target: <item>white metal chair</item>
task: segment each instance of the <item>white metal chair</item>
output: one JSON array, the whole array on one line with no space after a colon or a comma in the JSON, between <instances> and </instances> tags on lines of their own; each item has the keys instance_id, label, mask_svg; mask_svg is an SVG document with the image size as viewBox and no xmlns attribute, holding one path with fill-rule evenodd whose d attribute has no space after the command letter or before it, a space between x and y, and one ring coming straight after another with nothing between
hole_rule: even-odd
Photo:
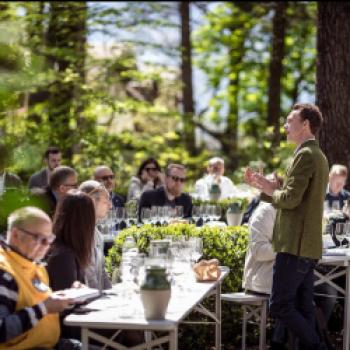
<instances>
[{"instance_id":1,"label":"white metal chair","mask_svg":"<svg viewBox=\"0 0 350 350\"><path fill-rule=\"evenodd\" d=\"M221 294L221 300L235 303L241 305L243 313L242 334L242 350L246 350L246 342L247 322L255 316L259 321L259 350L266 350L266 326L267 312L268 296L264 296L244 293L245 292L236 292L238 293Z\"/></svg>"}]
</instances>

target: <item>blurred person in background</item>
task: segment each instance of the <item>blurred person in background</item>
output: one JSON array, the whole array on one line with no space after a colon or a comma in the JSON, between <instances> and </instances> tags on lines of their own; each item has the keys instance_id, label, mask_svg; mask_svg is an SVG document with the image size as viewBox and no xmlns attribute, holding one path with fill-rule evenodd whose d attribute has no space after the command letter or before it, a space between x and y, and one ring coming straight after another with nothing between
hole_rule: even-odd
<instances>
[{"instance_id":1,"label":"blurred person in background","mask_svg":"<svg viewBox=\"0 0 350 350\"><path fill-rule=\"evenodd\" d=\"M62 155L60 150L56 147L48 147L44 154L44 160L46 167L35 173L30 177L28 185L29 189L36 188L44 188L48 187L50 175L52 174L53 170L61 165Z\"/></svg>"},{"instance_id":2,"label":"blurred person in background","mask_svg":"<svg viewBox=\"0 0 350 350\"><path fill-rule=\"evenodd\" d=\"M128 191L127 200L139 200L143 192L156 189L164 185L164 176L158 163L154 158L149 158L142 162L137 172L137 175L132 177L130 183Z\"/></svg>"},{"instance_id":3,"label":"blurred person in background","mask_svg":"<svg viewBox=\"0 0 350 350\"><path fill-rule=\"evenodd\" d=\"M207 174L202 178L196 181L195 186L195 195L200 199L205 200L209 200L211 191L213 185L217 185L220 191L220 195L219 199L223 199L238 196L240 191L238 189L228 177L224 176L225 171L225 167L224 160L218 157L214 157L209 160L207 170Z\"/></svg>"},{"instance_id":4,"label":"blurred person in background","mask_svg":"<svg viewBox=\"0 0 350 350\"><path fill-rule=\"evenodd\" d=\"M124 207L125 201L125 199L119 194L115 192L115 175L112 170L108 167L104 165L97 167L94 171L93 175L95 180L103 184L107 190L110 196L112 202L113 208Z\"/></svg>"}]
</instances>

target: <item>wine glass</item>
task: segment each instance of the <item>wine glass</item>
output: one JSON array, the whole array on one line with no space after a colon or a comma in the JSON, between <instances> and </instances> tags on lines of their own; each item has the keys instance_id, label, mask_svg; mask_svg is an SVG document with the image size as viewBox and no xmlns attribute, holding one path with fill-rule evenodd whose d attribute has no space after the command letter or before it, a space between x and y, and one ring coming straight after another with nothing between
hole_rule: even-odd
<instances>
[{"instance_id":1,"label":"wine glass","mask_svg":"<svg viewBox=\"0 0 350 350\"><path fill-rule=\"evenodd\" d=\"M141 213L141 220L143 224L151 224L152 222L152 213L150 208L142 208Z\"/></svg>"},{"instance_id":2,"label":"wine glass","mask_svg":"<svg viewBox=\"0 0 350 350\"><path fill-rule=\"evenodd\" d=\"M340 247L342 247L342 243L344 239L346 236L345 223L336 223L335 234L340 243Z\"/></svg>"},{"instance_id":3,"label":"wine glass","mask_svg":"<svg viewBox=\"0 0 350 350\"><path fill-rule=\"evenodd\" d=\"M195 224L197 225L198 222L201 216L200 206L193 206L192 209L192 218Z\"/></svg>"},{"instance_id":4,"label":"wine glass","mask_svg":"<svg viewBox=\"0 0 350 350\"><path fill-rule=\"evenodd\" d=\"M191 247L191 259L194 263L196 262L202 257L203 253L203 243L202 238L198 237L191 237L189 240L189 244Z\"/></svg>"}]
</instances>

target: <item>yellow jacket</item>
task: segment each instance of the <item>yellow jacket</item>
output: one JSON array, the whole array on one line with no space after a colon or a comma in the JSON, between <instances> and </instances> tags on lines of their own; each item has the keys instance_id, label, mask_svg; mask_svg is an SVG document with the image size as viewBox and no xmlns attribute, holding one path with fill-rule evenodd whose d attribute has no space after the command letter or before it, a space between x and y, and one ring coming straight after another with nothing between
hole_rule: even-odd
<instances>
[{"instance_id":1,"label":"yellow jacket","mask_svg":"<svg viewBox=\"0 0 350 350\"><path fill-rule=\"evenodd\" d=\"M0 268L13 276L18 286L18 296L16 306L16 311L23 309L26 307L31 307L44 301L52 292L50 288L39 288L37 283L33 283L34 280L39 281L48 287L48 276L45 268L21 256L15 252L10 250L6 250L0 246ZM60 330L58 314L46 314L33 328L4 344L0 344L0 349L15 350L38 348L52 348L59 340Z\"/></svg>"}]
</instances>

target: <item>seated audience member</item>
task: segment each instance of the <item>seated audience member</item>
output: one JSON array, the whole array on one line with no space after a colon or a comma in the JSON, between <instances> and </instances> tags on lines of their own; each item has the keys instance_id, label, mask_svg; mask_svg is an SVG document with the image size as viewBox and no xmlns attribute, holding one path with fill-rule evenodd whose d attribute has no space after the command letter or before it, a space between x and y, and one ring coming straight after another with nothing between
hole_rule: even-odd
<instances>
[{"instance_id":1,"label":"seated audience member","mask_svg":"<svg viewBox=\"0 0 350 350\"><path fill-rule=\"evenodd\" d=\"M35 173L30 177L28 185L29 189L36 188L46 188L49 183L49 178L54 169L60 166L62 157L61 152L57 147L48 147L44 154L44 160L46 167L39 171Z\"/></svg>"},{"instance_id":2,"label":"seated audience member","mask_svg":"<svg viewBox=\"0 0 350 350\"><path fill-rule=\"evenodd\" d=\"M105 269L104 250L104 243L103 238L96 225L95 227L94 250L92 257L92 261L86 270L86 275L87 285L90 287L102 290L111 288L111 283L108 277ZM93 201L95 209L96 220L104 219L109 211L112 207L109 195L105 187L98 182L93 180L89 180L82 183L79 187L80 190L90 196Z\"/></svg>"},{"instance_id":3,"label":"seated audience member","mask_svg":"<svg viewBox=\"0 0 350 350\"><path fill-rule=\"evenodd\" d=\"M78 179L77 174L75 170L67 166L61 166L56 168L55 168L50 177L49 182L49 186L45 190L41 189L36 189L32 190L32 193L42 199L43 203L41 204L43 205L42 209L46 212L53 218L55 212L58 201L65 196L67 192L71 189L77 188L78 184Z\"/></svg>"},{"instance_id":4,"label":"seated audience member","mask_svg":"<svg viewBox=\"0 0 350 350\"><path fill-rule=\"evenodd\" d=\"M248 226L249 228L249 244L246 254L243 281L243 288L249 291L266 294L270 295L272 284L272 270L276 254L273 250L272 243L273 230L276 214L276 209L269 203L261 202L254 212Z\"/></svg>"},{"instance_id":5,"label":"seated audience member","mask_svg":"<svg viewBox=\"0 0 350 350\"><path fill-rule=\"evenodd\" d=\"M195 192L199 199L205 200L209 200L210 198L211 187L214 185L218 185L220 189L220 198L218 199L223 199L233 197L239 193L238 189L228 177L224 176L225 169L224 160L218 157L214 157L209 160L207 170L208 173L202 178L196 181L195 186Z\"/></svg>"},{"instance_id":6,"label":"seated audience member","mask_svg":"<svg viewBox=\"0 0 350 350\"><path fill-rule=\"evenodd\" d=\"M50 285L54 291L69 288L75 280L87 285L86 272L86 268L90 265L94 246L95 222L95 209L92 199L86 194L80 191L70 191L58 204L54 219L53 231L56 236L56 240L49 255L47 268L50 278Z\"/></svg>"},{"instance_id":7,"label":"seated audience member","mask_svg":"<svg viewBox=\"0 0 350 350\"><path fill-rule=\"evenodd\" d=\"M138 211L138 215L140 219L140 217L142 208L150 208L153 206L171 206L169 207L182 206L183 208L183 217L191 217L192 211L192 201L191 197L187 193L183 193L183 189L186 178L186 169L183 165L177 164L170 164L167 168L166 172L165 181L165 186L160 187L156 189L147 191L142 194L139 202Z\"/></svg>"},{"instance_id":8,"label":"seated audience member","mask_svg":"<svg viewBox=\"0 0 350 350\"><path fill-rule=\"evenodd\" d=\"M95 180L103 184L107 190L110 196L112 202L113 208L124 207L125 202L124 198L120 195L114 192L115 188L115 176L111 169L109 167L105 166L100 166L95 169L94 174L94 180Z\"/></svg>"},{"instance_id":9,"label":"seated audience member","mask_svg":"<svg viewBox=\"0 0 350 350\"><path fill-rule=\"evenodd\" d=\"M327 205L328 205L328 209L342 209L346 201L350 197L350 193L344 189L347 179L348 174L347 167L339 164L334 164L331 168L329 175L329 182L326 194L325 200Z\"/></svg>"},{"instance_id":10,"label":"seated audience member","mask_svg":"<svg viewBox=\"0 0 350 350\"><path fill-rule=\"evenodd\" d=\"M246 210L243 215L241 225L248 224L249 221L253 214L255 210L259 206L260 202L260 196L256 196L250 201Z\"/></svg>"},{"instance_id":11,"label":"seated audience member","mask_svg":"<svg viewBox=\"0 0 350 350\"><path fill-rule=\"evenodd\" d=\"M7 240L0 243L0 349L40 349L56 347L56 349L80 349L80 344L64 340L59 341L60 329L58 313L71 306L72 300L62 297L53 297L49 284L48 276L44 267L40 262L47 252L50 245L56 237L52 234L52 223L48 215L38 208L30 207L23 207L10 214L8 221Z\"/></svg>"},{"instance_id":12,"label":"seated audience member","mask_svg":"<svg viewBox=\"0 0 350 350\"><path fill-rule=\"evenodd\" d=\"M72 286L73 282L78 281L83 284L88 284L86 269L91 265L94 248L95 216L95 211L92 199L86 194L80 191L71 190L58 204L54 219L53 231L56 236L56 239L48 258L47 267L51 287L54 291L68 288ZM80 330L76 327L68 327L64 325L62 321L66 314L61 314L61 327L64 337L80 339Z\"/></svg>"},{"instance_id":13,"label":"seated audience member","mask_svg":"<svg viewBox=\"0 0 350 350\"><path fill-rule=\"evenodd\" d=\"M137 175L132 177L129 187L128 192L127 200L139 200L142 193L148 190L153 190L158 188L164 185L164 177L161 171L161 169L157 161L154 158L150 158L142 162L137 172Z\"/></svg>"}]
</instances>

